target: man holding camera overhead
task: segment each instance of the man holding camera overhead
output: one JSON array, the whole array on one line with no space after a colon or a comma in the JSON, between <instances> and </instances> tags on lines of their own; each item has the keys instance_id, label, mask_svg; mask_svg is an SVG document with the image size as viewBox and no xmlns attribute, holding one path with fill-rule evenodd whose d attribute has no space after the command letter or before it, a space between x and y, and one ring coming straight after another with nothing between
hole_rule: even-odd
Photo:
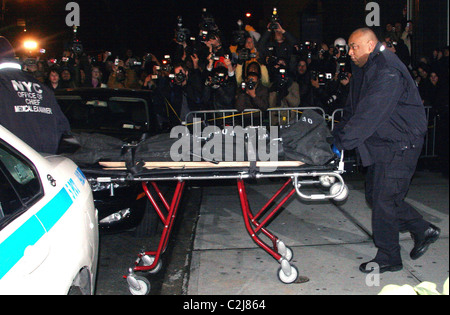
<instances>
[{"instance_id":1,"label":"man holding camera overhead","mask_svg":"<svg viewBox=\"0 0 450 315\"><path fill-rule=\"evenodd\" d=\"M233 109L236 93L237 86L234 68L228 54L224 57L216 57L212 51L208 58L208 64L205 73L206 78L203 96L203 103L208 109L223 110Z\"/></svg>"},{"instance_id":2,"label":"man holding camera overhead","mask_svg":"<svg viewBox=\"0 0 450 315\"><path fill-rule=\"evenodd\" d=\"M258 46L258 50L267 64L270 64L270 57L286 59L287 65L287 70L291 73L295 73L296 71L297 62L295 56L293 55L294 47L298 42L294 35L284 29L281 24L275 9L272 17L272 21L268 24L267 29L259 41Z\"/></svg>"}]
</instances>

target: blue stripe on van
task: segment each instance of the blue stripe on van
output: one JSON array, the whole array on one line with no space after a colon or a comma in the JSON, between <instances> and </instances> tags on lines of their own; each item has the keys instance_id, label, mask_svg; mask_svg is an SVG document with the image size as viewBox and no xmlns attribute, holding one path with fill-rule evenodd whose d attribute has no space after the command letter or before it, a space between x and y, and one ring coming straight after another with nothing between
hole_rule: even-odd
<instances>
[{"instance_id":1,"label":"blue stripe on van","mask_svg":"<svg viewBox=\"0 0 450 315\"><path fill-rule=\"evenodd\" d=\"M66 189L62 189L54 198L37 213L37 216L44 226L45 230L49 231L65 213L69 209L73 202Z\"/></svg>"},{"instance_id":2,"label":"blue stripe on van","mask_svg":"<svg viewBox=\"0 0 450 315\"><path fill-rule=\"evenodd\" d=\"M64 187L55 197L40 210L37 214L33 216L15 231L5 240L0 245L0 281L8 271L23 257L25 249L29 246L33 246L44 236L45 232L50 230L67 211L72 206L73 202L66 189Z\"/></svg>"}]
</instances>

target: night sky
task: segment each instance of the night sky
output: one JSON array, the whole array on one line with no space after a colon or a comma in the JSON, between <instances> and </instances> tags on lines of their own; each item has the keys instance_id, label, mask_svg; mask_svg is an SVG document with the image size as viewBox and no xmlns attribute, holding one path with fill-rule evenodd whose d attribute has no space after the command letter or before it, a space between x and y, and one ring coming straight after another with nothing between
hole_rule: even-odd
<instances>
[{"instance_id":1,"label":"night sky","mask_svg":"<svg viewBox=\"0 0 450 315\"><path fill-rule=\"evenodd\" d=\"M309 2L314 12L301 12L305 14L322 14L323 24L323 39L331 43L338 37L346 37L364 21L364 0L321 0L321 9L317 10L317 1L299 0L283 1L284 5L278 5L280 1L272 0L110 0L75 0L80 6L81 25L78 30L78 36L87 52L94 53L101 50L110 50L116 55L121 55L130 47L138 56L150 52L160 57L166 53L165 49L173 38L177 15L182 16L184 25L197 35L202 8L207 8L224 34L230 39L231 32L238 29L237 20L242 18L245 24L250 24L262 33L270 18L272 5L277 5L280 11L289 11L291 4ZM72 30L65 23L65 16L70 13L64 9L69 0L6 0L6 11L5 20L0 29L0 35L7 36L12 42L17 38L17 46L24 35L39 38L42 43L42 48L46 48L50 57L57 57L72 39ZM390 20L388 16L400 14L406 0L384 1L382 17L384 21ZM27 23L27 33L23 33L23 28L15 26L17 18L24 18ZM252 19L245 19L245 12L252 12ZM297 29L293 30L291 25L284 25L288 31L300 31ZM302 38L298 40L312 40Z\"/></svg>"},{"instance_id":2,"label":"night sky","mask_svg":"<svg viewBox=\"0 0 450 315\"><path fill-rule=\"evenodd\" d=\"M164 54L164 47L173 37L173 32L176 26L176 17L182 15L185 26L193 32L198 32L198 25L204 6L213 15L217 23L224 33L230 33L237 28L237 19L244 19L246 11L251 11L255 17L245 22L250 23L257 23L263 18L261 0L229 0L223 1L209 0L205 1L155 0L144 1L132 0L119 1L109 0L79 0L74 2L80 4L80 26L78 30L78 37L84 45L86 51L92 51L105 49L111 50L115 53L123 53L126 48L131 48L137 53L142 54L150 52L160 55ZM70 41L72 35L71 30L65 23L65 17L69 12L64 9L69 1L55 0L19 0L13 1L7 0L7 14L6 21L14 25L16 18L26 18L27 24L27 36L40 37L49 51L60 49L64 42ZM16 39L20 34L12 32L11 28L3 27L0 35L13 34Z\"/></svg>"}]
</instances>

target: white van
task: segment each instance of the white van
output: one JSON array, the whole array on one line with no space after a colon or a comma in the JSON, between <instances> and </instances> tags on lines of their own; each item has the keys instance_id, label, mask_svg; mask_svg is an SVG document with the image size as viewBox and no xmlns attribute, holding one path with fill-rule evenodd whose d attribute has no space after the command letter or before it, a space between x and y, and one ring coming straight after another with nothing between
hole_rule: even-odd
<instances>
[{"instance_id":1,"label":"white van","mask_svg":"<svg viewBox=\"0 0 450 315\"><path fill-rule=\"evenodd\" d=\"M94 294L98 257L98 217L94 204L90 185L79 168L69 159L58 156L42 156L0 125L0 294L47 294L51 295L75 293Z\"/></svg>"}]
</instances>

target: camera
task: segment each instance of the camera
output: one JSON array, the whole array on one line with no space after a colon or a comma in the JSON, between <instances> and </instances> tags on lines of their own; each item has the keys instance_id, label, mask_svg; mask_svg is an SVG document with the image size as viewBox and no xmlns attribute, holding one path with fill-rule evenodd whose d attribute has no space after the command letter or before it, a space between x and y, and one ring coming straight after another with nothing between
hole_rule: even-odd
<instances>
[{"instance_id":1,"label":"camera","mask_svg":"<svg viewBox=\"0 0 450 315\"><path fill-rule=\"evenodd\" d=\"M275 53L275 48L271 46L270 45L267 49L266 56L267 56L267 60L266 60L268 67L272 67L278 63L278 58Z\"/></svg>"},{"instance_id":2,"label":"camera","mask_svg":"<svg viewBox=\"0 0 450 315\"><path fill-rule=\"evenodd\" d=\"M323 73L315 71L311 71L311 75L314 80L318 80L319 84L323 86L324 85L330 81L331 81L333 77L332 73Z\"/></svg>"},{"instance_id":3,"label":"camera","mask_svg":"<svg viewBox=\"0 0 450 315\"><path fill-rule=\"evenodd\" d=\"M133 58L132 58L128 60L128 65L129 67L140 66L142 65L142 62L139 61Z\"/></svg>"},{"instance_id":4,"label":"camera","mask_svg":"<svg viewBox=\"0 0 450 315\"><path fill-rule=\"evenodd\" d=\"M176 41L180 43L185 42L189 39L190 34L190 30L186 28L183 28L183 21L181 16L180 15L177 19L177 28L175 36L176 37Z\"/></svg>"},{"instance_id":5,"label":"camera","mask_svg":"<svg viewBox=\"0 0 450 315\"><path fill-rule=\"evenodd\" d=\"M72 52L78 55L82 54L84 50L83 47L83 46L79 40L77 39L75 40L74 40L70 49Z\"/></svg>"},{"instance_id":6,"label":"camera","mask_svg":"<svg viewBox=\"0 0 450 315\"><path fill-rule=\"evenodd\" d=\"M73 29L73 38L72 43L69 49L75 54L79 55L83 53L84 50L81 42L77 37L77 26L74 26Z\"/></svg>"},{"instance_id":7,"label":"camera","mask_svg":"<svg viewBox=\"0 0 450 315\"><path fill-rule=\"evenodd\" d=\"M308 41L304 41L306 42L300 43L297 47L296 45L296 50L295 52L297 56L303 57L312 58L313 52L316 51L317 51L315 47L316 44L312 42Z\"/></svg>"},{"instance_id":8,"label":"camera","mask_svg":"<svg viewBox=\"0 0 450 315\"><path fill-rule=\"evenodd\" d=\"M176 41L180 43L184 42L188 39L190 35L190 31L189 30L184 28L185 29L181 29L177 30L176 35Z\"/></svg>"},{"instance_id":9,"label":"camera","mask_svg":"<svg viewBox=\"0 0 450 315\"><path fill-rule=\"evenodd\" d=\"M338 80L340 81L348 79L348 76L346 72L339 72L338 75Z\"/></svg>"},{"instance_id":10,"label":"camera","mask_svg":"<svg viewBox=\"0 0 450 315\"><path fill-rule=\"evenodd\" d=\"M200 33L199 37L199 41L204 42L209 41L210 38L209 33L208 31L204 30L203 29Z\"/></svg>"},{"instance_id":11,"label":"camera","mask_svg":"<svg viewBox=\"0 0 450 315\"><path fill-rule=\"evenodd\" d=\"M347 73L350 72L348 68L348 65L345 59L343 58L339 58L338 63L338 79L339 81L343 80L348 79L348 77Z\"/></svg>"},{"instance_id":12,"label":"camera","mask_svg":"<svg viewBox=\"0 0 450 315\"><path fill-rule=\"evenodd\" d=\"M211 31L202 30L200 33L199 40L199 41L204 42L206 42L210 40L219 38L219 32L213 30Z\"/></svg>"},{"instance_id":13,"label":"camera","mask_svg":"<svg viewBox=\"0 0 450 315\"><path fill-rule=\"evenodd\" d=\"M187 78L186 74L183 72L181 71L175 74L170 74L169 77L170 78L172 83L179 85L183 83Z\"/></svg>"},{"instance_id":14,"label":"camera","mask_svg":"<svg viewBox=\"0 0 450 315\"><path fill-rule=\"evenodd\" d=\"M206 82L206 85L209 86L216 88L220 87L225 85L227 80L227 69L223 67L219 67L214 69L212 75L210 76Z\"/></svg>"},{"instance_id":15,"label":"camera","mask_svg":"<svg viewBox=\"0 0 450 315\"><path fill-rule=\"evenodd\" d=\"M280 20L278 15L277 8L274 8L273 11L271 21L269 27L269 29L274 30L278 29L278 25L280 22Z\"/></svg>"},{"instance_id":16,"label":"camera","mask_svg":"<svg viewBox=\"0 0 450 315\"><path fill-rule=\"evenodd\" d=\"M202 12L202 15L199 27L202 30L209 31L213 30L217 30L217 26L215 22L215 19L208 13L206 8L204 8Z\"/></svg>"},{"instance_id":17,"label":"camera","mask_svg":"<svg viewBox=\"0 0 450 315\"><path fill-rule=\"evenodd\" d=\"M238 53L238 60L243 62L248 61L252 59L257 57L255 53L251 53L250 49L246 48L242 48Z\"/></svg>"},{"instance_id":18,"label":"camera","mask_svg":"<svg viewBox=\"0 0 450 315\"><path fill-rule=\"evenodd\" d=\"M256 83L252 80L254 79L249 79L249 81L247 82L242 82L241 87L243 91L250 90L254 90L256 87Z\"/></svg>"},{"instance_id":19,"label":"camera","mask_svg":"<svg viewBox=\"0 0 450 315\"><path fill-rule=\"evenodd\" d=\"M287 70L285 68L281 67L282 68L279 68L275 74L275 78L273 86L273 89L278 92L288 93L287 92L289 79L287 74Z\"/></svg>"},{"instance_id":20,"label":"camera","mask_svg":"<svg viewBox=\"0 0 450 315\"><path fill-rule=\"evenodd\" d=\"M164 57L161 62L162 64L158 70L166 72L171 72L172 70L171 59L170 55L164 55Z\"/></svg>"},{"instance_id":21,"label":"camera","mask_svg":"<svg viewBox=\"0 0 450 315\"><path fill-rule=\"evenodd\" d=\"M240 46L244 46L245 44L247 32L244 30L242 30L242 28L243 22L240 20L238 20L237 25L238 23L239 28L237 31L233 31L233 45Z\"/></svg>"},{"instance_id":22,"label":"camera","mask_svg":"<svg viewBox=\"0 0 450 315\"><path fill-rule=\"evenodd\" d=\"M346 46L338 45L336 45L335 48L336 48L334 52L335 57L338 53L339 51L340 55L340 58L346 58L347 54L347 50Z\"/></svg>"},{"instance_id":23,"label":"camera","mask_svg":"<svg viewBox=\"0 0 450 315\"><path fill-rule=\"evenodd\" d=\"M155 69L159 72L168 72L170 73L173 69L173 67L171 63L171 59L170 55L165 55L161 62L163 64L160 66L156 66Z\"/></svg>"}]
</instances>

